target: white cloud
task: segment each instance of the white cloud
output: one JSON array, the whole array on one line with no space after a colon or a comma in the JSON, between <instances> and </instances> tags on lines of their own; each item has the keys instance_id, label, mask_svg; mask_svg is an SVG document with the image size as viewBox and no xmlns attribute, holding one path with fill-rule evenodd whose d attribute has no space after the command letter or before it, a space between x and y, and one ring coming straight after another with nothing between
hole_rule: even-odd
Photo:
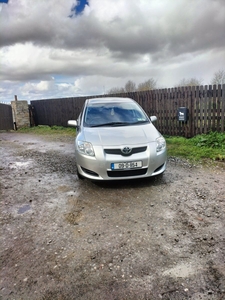
<instances>
[{"instance_id":1,"label":"white cloud","mask_svg":"<svg viewBox=\"0 0 225 300\"><path fill-rule=\"evenodd\" d=\"M21 87L20 91L25 94L30 93L34 93L38 92L48 91L53 87L54 83L51 81L41 81L37 83L33 83L29 82L24 84L23 87Z\"/></svg>"},{"instance_id":2,"label":"white cloud","mask_svg":"<svg viewBox=\"0 0 225 300\"><path fill-rule=\"evenodd\" d=\"M225 68L225 42L224 37L225 19L225 4L223 0L131 0L104 0L90 0L82 15L70 17L72 8L78 2L74 0L58 1L9 0L8 4L2 4L0 11L1 25L0 54L1 58L0 65L0 99L12 98L16 95L29 99L101 94L113 87L121 87L130 79L139 83L152 77L157 80L159 87L171 87L178 83L180 79L193 77L202 79L206 85L218 69Z\"/></svg>"}]
</instances>

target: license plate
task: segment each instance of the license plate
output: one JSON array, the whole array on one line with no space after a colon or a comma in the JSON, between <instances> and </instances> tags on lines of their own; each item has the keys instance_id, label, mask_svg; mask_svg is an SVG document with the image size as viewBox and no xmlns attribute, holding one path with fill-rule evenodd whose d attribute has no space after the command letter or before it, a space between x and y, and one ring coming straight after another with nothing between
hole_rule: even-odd
<instances>
[{"instance_id":1,"label":"license plate","mask_svg":"<svg viewBox=\"0 0 225 300\"><path fill-rule=\"evenodd\" d=\"M128 162L112 163L111 165L111 169L113 170L117 170L132 169L138 168L142 167L142 161L135 161L133 162Z\"/></svg>"}]
</instances>

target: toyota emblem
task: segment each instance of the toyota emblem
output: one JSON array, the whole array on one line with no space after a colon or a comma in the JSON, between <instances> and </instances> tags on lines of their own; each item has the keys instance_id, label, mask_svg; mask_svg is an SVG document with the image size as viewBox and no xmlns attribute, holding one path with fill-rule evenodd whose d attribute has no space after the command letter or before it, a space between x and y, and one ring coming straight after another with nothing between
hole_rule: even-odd
<instances>
[{"instance_id":1,"label":"toyota emblem","mask_svg":"<svg viewBox=\"0 0 225 300\"><path fill-rule=\"evenodd\" d=\"M132 149L133 148L127 147L125 147L121 150L123 154L127 155L131 153Z\"/></svg>"}]
</instances>

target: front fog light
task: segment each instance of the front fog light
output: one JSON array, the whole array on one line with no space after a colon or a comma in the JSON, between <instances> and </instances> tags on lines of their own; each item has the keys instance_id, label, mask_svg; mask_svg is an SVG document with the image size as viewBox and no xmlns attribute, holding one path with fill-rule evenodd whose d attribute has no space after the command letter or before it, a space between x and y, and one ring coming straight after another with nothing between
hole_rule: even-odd
<instances>
[{"instance_id":1,"label":"front fog light","mask_svg":"<svg viewBox=\"0 0 225 300\"><path fill-rule=\"evenodd\" d=\"M78 141L78 150L82 153L89 156L95 156L95 154L92 144L88 142L82 141Z\"/></svg>"},{"instance_id":2,"label":"front fog light","mask_svg":"<svg viewBox=\"0 0 225 300\"><path fill-rule=\"evenodd\" d=\"M157 146L156 147L156 151L159 152L165 149L166 147L166 142L164 138L165 137L160 136L160 137L156 139Z\"/></svg>"}]
</instances>

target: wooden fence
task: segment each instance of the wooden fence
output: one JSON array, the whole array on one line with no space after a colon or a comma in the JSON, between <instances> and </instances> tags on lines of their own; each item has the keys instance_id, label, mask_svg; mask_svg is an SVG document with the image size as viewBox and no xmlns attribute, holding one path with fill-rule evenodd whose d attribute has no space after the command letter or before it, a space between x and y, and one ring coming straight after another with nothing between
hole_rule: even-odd
<instances>
[{"instance_id":1,"label":"wooden fence","mask_svg":"<svg viewBox=\"0 0 225 300\"><path fill-rule=\"evenodd\" d=\"M0 130L12 130L14 128L13 123L12 109L11 105L5 104L0 103Z\"/></svg>"},{"instance_id":2,"label":"wooden fence","mask_svg":"<svg viewBox=\"0 0 225 300\"><path fill-rule=\"evenodd\" d=\"M31 101L31 106L33 110L35 118L35 124L67 126L67 120L72 119L77 119L84 102L87 98L104 97L108 96L113 97L128 97L134 99L142 106L149 116L156 115L158 119L156 123L157 129L164 135L192 137L198 134L206 133L213 131L224 132L225 124L225 85L211 86L181 87L166 89L161 89L149 91L109 95L105 95L86 97L42 100ZM189 117L187 122L182 122L178 120L177 114L180 107L186 107L189 111Z\"/></svg>"}]
</instances>

